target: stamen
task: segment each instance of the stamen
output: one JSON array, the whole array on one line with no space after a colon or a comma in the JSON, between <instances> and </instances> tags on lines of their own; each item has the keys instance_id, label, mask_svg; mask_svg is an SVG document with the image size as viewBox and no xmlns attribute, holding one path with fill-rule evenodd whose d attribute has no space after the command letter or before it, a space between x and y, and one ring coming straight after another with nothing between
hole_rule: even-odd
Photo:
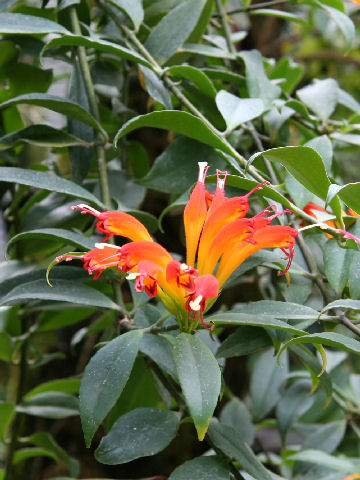
<instances>
[{"instance_id":1,"label":"stamen","mask_svg":"<svg viewBox=\"0 0 360 480\"><path fill-rule=\"evenodd\" d=\"M116 245L106 243L100 242L102 243L95 243L95 248L99 249L103 249L107 247L110 247L116 249L121 250L121 247Z\"/></svg>"},{"instance_id":2,"label":"stamen","mask_svg":"<svg viewBox=\"0 0 360 480\"><path fill-rule=\"evenodd\" d=\"M194 311L199 311L201 307L200 304L203 298L202 294L201 296L200 294L194 301L190 301L189 304L190 308Z\"/></svg>"},{"instance_id":3,"label":"stamen","mask_svg":"<svg viewBox=\"0 0 360 480\"><path fill-rule=\"evenodd\" d=\"M183 263L180 265L180 273L183 273L189 268L187 264Z\"/></svg>"},{"instance_id":4,"label":"stamen","mask_svg":"<svg viewBox=\"0 0 360 480\"><path fill-rule=\"evenodd\" d=\"M259 190L262 190L262 187L265 185L270 185L270 183L269 181L265 181L259 184L255 187L243 197L247 198L253 194L255 192Z\"/></svg>"},{"instance_id":5,"label":"stamen","mask_svg":"<svg viewBox=\"0 0 360 480\"><path fill-rule=\"evenodd\" d=\"M226 171L221 171L218 169L216 170L217 180L217 189L224 190L226 179L228 175L228 172ZM220 176L222 175L223 177Z\"/></svg>"},{"instance_id":6,"label":"stamen","mask_svg":"<svg viewBox=\"0 0 360 480\"><path fill-rule=\"evenodd\" d=\"M276 218L287 213L292 214L293 214L293 211L289 209L286 209L282 211L279 211L273 214L272 216L268 217L271 221Z\"/></svg>"},{"instance_id":7,"label":"stamen","mask_svg":"<svg viewBox=\"0 0 360 480\"><path fill-rule=\"evenodd\" d=\"M138 277L142 275L141 273L137 272L132 272L125 277L128 280L136 280L137 278Z\"/></svg>"},{"instance_id":8,"label":"stamen","mask_svg":"<svg viewBox=\"0 0 360 480\"><path fill-rule=\"evenodd\" d=\"M82 214L90 213L96 216L96 217L100 215L101 213L92 207L85 204L80 204L78 205L72 206L71 209L74 210L80 209Z\"/></svg>"},{"instance_id":9,"label":"stamen","mask_svg":"<svg viewBox=\"0 0 360 480\"><path fill-rule=\"evenodd\" d=\"M206 175L209 168L207 162L198 162L199 170L198 179L198 183L203 183L204 185L205 181Z\"/></svg>"},{"instance_id":10,"label":"stamen","mask_svg":"<svg viewBox=\"0 0 360 480\"><path fill-rule=\"evenodd\" d=\"M282 248L281 249L286 256L285 259L289 260L284 271L278 272L278 276L281 276L286 274L290 268L295 254L295 250L293 246L289 248L289 252L286 251L286 249Z\"/></svg>"},{"instance_id":11,"label":"stamen","mask_svg":"<svg viewBox=\"0 0 360 480\"><path fill-rule=\"evenodd\" d=\"M57 256L55 259L56 262L59 263L65 259L65 261L71 261L73 259L81 259L85 256L83 255L60 255L62 256Z\"/></svg>"}]
</instances>

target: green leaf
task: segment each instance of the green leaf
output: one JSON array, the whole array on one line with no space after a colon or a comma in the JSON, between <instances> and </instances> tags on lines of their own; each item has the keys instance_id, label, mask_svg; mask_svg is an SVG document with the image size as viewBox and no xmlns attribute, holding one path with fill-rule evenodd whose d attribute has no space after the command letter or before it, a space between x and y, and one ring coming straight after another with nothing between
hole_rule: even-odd
<instances>
[{"instance_id":1,"label":"green leaf","mask_svg":"<svg viewBox=\"0 0 360 480\"><path fill-rule=\"evenodd\" d=\"M250 394L251 396L253 409L252 409L255 419L259 420L269 413L281 398L281 386L288 373L288 362L285 358L283 365L279 365L272 349L270 349L258 356L257 356L250 382Z\"/></svg>"},{"instance_id":2,"label":"green leaf","mask_svg":"<svg viewBox=\"0 0 360 480\"><path fill-rule=\"evenodd\" d=\"M13 349L11 338L6 331L1 331L0 334L0 360L2 360L6 362L10 362L12 357Z\"/></svg>"},{"instance_id":3,"label":"green leaf","mask_svg":"<svg viewBox=\"0 0 360 480\"><path fill-rule=\"evenodd\" d=\"M317 0L317 5L325 11L328 15L337 25L343 34L346 42L346 48L350 49L354 41L355 37L355 27L352 21L349 16L335 8L329 6Z\"/></svg>"},{"instance_id":4,"label":"green leaf","mask_svg":"<svg viewBox=\"0 0 360 480\"><path fill-rule=\"evenodd\" d=\"M220 414L220 420L222 424L230 426L236 430L239 438L250 445L253 443L255 436L255 428L252 422L251 416L249 411L245 404L236 398L235 398L228 402L222 410Z\"/></svg>"},{"instance_id":5,"label":"green leaf","mask_svg":"<svg viewBox=\"0 0 360 480\"><path fill-rule=\"evenodd\" d=\"M49 300L67 302L89 306L93 306L118 310L120 308L112 300L102 293L90 287L76 282L63 280L57 280L53 282L53 289L49 286L44 278L43 280L36 280L28 283L24 283L14 288L0 300L0 305L13 305L25 303L32 300Z\"/></svg>"},{"instance_id":6,"label":"green leaf","mask_svg":"<svg viewBox=\"0 0 360 480\"><path fill-rule=\"evenodd\" d=\"M63 378L65 379L53 380L49 381L41 384L35 387L28 392L24 397L25 400L29 398L45 392L55 392L70 393L70 394L74 393L78 393L80 385L80 378Z\"/></svg>"},{"instance_id":7,"label":"green leaf","mask_svg":"<svg viewBox=\"0 0 360 480\"><path fill-rule=\"evenodd\" d=\"M152 112L148 114L138 116L128 121L117 133L114 140L115 148L120 138L138 128L143 127L151 127L174 131L178 133L189 137L221 150L232 155L232 150L227 143L223 141L204 124L200 119L189 113L182 111L165 111Z\"/></svg>"},{"instance_id":8,"label":"green leaf","mask_svg":"<svg viewBox=\"0 0 360 480\"><path fill-rule=\"evenodd\" d=\"M120 9L131 19L136 30L138 29L142 22L144 17L144 12L142 4L142 0L110 0L111 4Z\"/></svg>"},{"instance_id":9,"label":"green leaf","mask_svg":"<svg viewBox=\"0 0 360 480\"><path fill-rule=\"evenodd\" d=\"M141 457L154 455L166 448L175 436L177 431L180 419L180 414L176 412L149 408L141 408L128 413L119 418L113 426L109 434L102 439L95 453L96 460L104 464L115 465L125 463Z\"/></svg>"},{"instance_id":10,"label":"green leaf","mask_svg":"<svg viewBox=\"0 0 360 480\"><path fill-rule=\"evenodd\" d=\"M173 353L178 376L185 399L196 428L199 440L203 440L207 430L210 420L215 409L220 391L221 383L221 375L218 363L209 349L203 342L193 335L182 333L176 337Z\"/></svg>"},{"instance_id":11,"label":"green leaf","mask_svg":"<svg viewBox=\"0 0 360 480\"><path fill-rule=\"evenodd\" d=\"M212 321L217 325L250 325L258 327L271 328L286 331L298 335L303 335L305 332L288 324L287 323L277 319L272 315L253 315L245 313L228 313L226 312L217 314L207 317L208 321Z\"/></svg>"},{"instance_id":12,"label":"green leaf","mask_svg":"<svg viewBox=\"0 0 360 480\"><path fill-rule=\"evenodd\" d=\"M106 139L107 135L98 121L86 110L80 105L69 99L45 93L28 93L30 94L20 95L10 99L0 104L0 109L8 108L8 107L19 104L27 104L39 106L62 114L78 120L93 127L95 129L102 133L102 134Z\"/></svg>"},{"instance_id":13,"label":"green leaf","mask_svg":"<svg viewBox=\"0 0 360 480\"><path fill-rule=\"evenodd\" d=\"M333 238L328 240L323 249L325 270L326 276L331 286L340 297L348 279L352 256L352 251L340 247L335 238Z\"/></svg>"},{"instance_id":14,"label":"green leaf","mask_svg":"<svg viewBox=\"0 0 360 480\"><path fill-rule=\"evenodd\" d=\"M263 58L258 50L253 50L249 51L243 51L237 55L244 60L246 71L246 81L249 94L251 98L259 98L263 100L265 108L268 109L271 105L273 100L279 97L281 93L280 87L272 83L266 75L263 63Z\"/></svg>"},{"instance_id":15,"label":"green leaf","mask_svg":"<svg viewBox=\"0 0 360 480\"><path fill-rule=\"evenodd\" d=\"M179 52L183 52L200 55L200 56L204 56L216 58L228 59L235 60L235 55L227 50L219 48L204 44L185 43L182 47L178 49Z\"/></svg>"},{"instance_id":16,"label":"green leaf","mask_svg":"<svg viewBox=\"0 0 360 480\"><path fill-rule=\"evenodd\" d=\"M20 233L11 238L8 243L6 249L6 253L14 243L19 240L27 240L33 238L48 239L59 240L66 244L71 244L77 246L81 248L90 250L94 248L95 241L90 239L90 238L78 233L63 229L49 228L42 229L37 229L25 232Z\"/></svg>"},{"instance_id":17,"label":"green leaf","mask_svg":"<svg viewBox=\"0 0 360 480\"><path fill-rule=\"evenodd\" d=\"M306 142L305 146L312 148L317 151L322 158L327 171L331 169L332 160L333 156L333 149L331 141L327 135L321 135L323 136L316 137L307 142Z\"/></svg>"},{"instance_id":18,"label":"green leaf","mask_svg":"<svg viewBox=\"0 0 360 480\"><path fill-rule=\"evenodd\" d=\"M86 443L88 447L96 431L119 397L130 375L139 347L142 336L142 331L131 331L120 336L114 339L96 353L92 358L86 368L81 382L80 393L80 414Z\"/></svg>"},{"instance_id":19,"label":"green leaf","mask_svg":"<svg viewBox=\"0 0 360 480\"><path fill-rule=\"evenodd\" d=\"M229 357L246 355L253 353L259 350L272 345L270 337L262 328L254 327L248 327L244 326L244 327L239 328L222 342L216 354L216 358L229 358Z\"/></svg>"},{"instance_id":20,"label":"green leaf","mask_svg":"<svg viewBox=\"0 0 360 480\"><path fill-rule=\"evenodd\" d=\"M335 132L330 135L332 139L353 145L360 146L360 135L356 134L350 134L338 132Z\"/></svg>"},{"instance_id":21,"label":"green leaf","mask_svg":"<svg viewBox=\"0 0 360 480\"><path fill-rule=\"evenodd\" d=\"M89 145L85 141L66 132L46 125L38 124L40 125L33 125L0 137L0 151L11 148L19 144L24 143L46 147L66 147L76 145L81 145L85 146Z\"/></svg>"},{"instance_id":22,"label":"green leaf","mask_svg":"<svg viewBox=\"0 0 360 480\"><path fill-rule=\"evenodd\" d=\"M76 416L79 414L78 405L78 401L74 396L59 392L45 392L34 396L25 400L17 407L17 411L30 415L53 419L57 419L66 418L70 416Z\"/></svg>"},{"instance_id":23,"label":"green leaf","mask_svg":"<svg viewBox=\"0 0 360 480\"><path fill-rule=\"evenodd\" d=\"M343 458L339 458L328 454L319 450L308 449L291 455L287 457L288 460L299 461L301 462L312 463L319 465L323 465L329 468L346 473L353 473L356 471L356 467L350 460Z\"/></svg>"},{"instance_id":24,"label":"green leaf","mask_svg":"<svg viewBox=\"0 0 360 480\"><path fill-rule=\"evenodd\" d=\"M282 57L277 63L275 67L272 70L269 76L270 79L281 79L280 86L284 93L290 95L303 76L303 67L295 62L290 58L286 57Z\"/></svg>"},{"instance_id":25,"label":"green leaf","mask_svg":"<svg viewBox=\"0 0 360 480\"><path fill-rule=\"evenodd\" d=\"M229 480L229 468L224 458L216 456L203 456L192 459L177 467L172 473L169 478L169 480L187 480L191 479L204 480Z\"/></svg>"},{"instance_id":26,"label":"green leaf","mask_svg":"<svg viewBox=\"0 0 360 480\"><path fill-rule=\"evenodd\" d=\"M213 148L186 137L179 137L160 155L156 159L149 173L137 182L151 189L174 194L178 194L182 193L193 185L197 177L198 167L198 162L206 161L211 165L216 165L217 168L222 168L222 163L225 167L225 164Z\"/></svg>"},{"instance_id":27,"label":"green leaf","mask_svg":"<svg viewBox=\"0 0 360 480\"><path fill-rule=\"evenodd\" d=\"M277 355L280 356L283 351L290 346L296 344L303 344L309 343L315 345L319 344L324 345L331 346L343 351L347 351L353 353L360 354L360 342L354 339L341 334L336 333L332 332L323 332L325 333L320 333L305 335L301 337L297 337L292 339L285 343Z\"/></svg>"},{"instance_id":28,"label":"green leaf","mask_svg":"<svg viewBox=\"0 0 360 480\"><path fill-rule=\"evenodd\" d=\"M55 33L66 34L70 32L66 28L59 24L46 18L43 18L39 16L22 14L20 13L0 13L0 34L40 34Z\"/></svg>"},{"instance_id":29,"label":"green leaf","mask_svg":"<svg viewBox=\"0 0 360 480\"><path fill-rule=\"evenodd\" d=\"M163 105L166 109L170 110L174 107L172 107L171 97L163 82L154 71L144 66L139 67L143 74L145 82L146 89L151 97L155 100Z\"/></svg>"},{"instance_id":30,"label":"green leaf","mask_svg":"<svg viewBox=\"0 0 360 480\"><path fill-rule=\"evenodd\" d=\"M41 53L42 57L46 51L51 48L56 48L62 46L81 46L95 49L96 50L116 55L120 57L151 68L151 65L148 61L135 51L131 50L116 43L103 40L99 38L94 38L78 35L69 34L64 36L52 39L44 48Z\"/></svg>"},{"instance_id":31,"label":"green leaf","mask_svg":"<svg viewBox=\"0 0 360 480\"><path fill-rule=\"evenodd\" d=\"M197 68L189 65L181 65L177 66L172 66L166 69L166 71L176 78L184 78L193 82L198 89L203 93L213 99L216 97L217 91L213 83L205 73Z\"/></svg>"},{"instance_id":32,"label":"green leaf","mask_svg":"<svg viewBox=\"0 0 360 480\"><path fill-rule=\"evenodd\" d=\"M166 372L170 375L176 380L177 376L176 370L174 362L172 355L172 346L170 342L165 338L157 335L149 334L143 335L142 341L140 345L140 351L146 355L150 358L156 363Z\"/></svg>"},{"instance_id":33,"label":"green leaf","mask_svg":"<svg viewBox=\"0 0 360 480\"><path fill-rule=\"evenodd\" d=\"M240 98L224 90L220 90L216 96L216 104L226 123L228 129L232 130L240 125L261 115L264 111L264 102L259 98Z\"/></svg>"},{"instance_id":34,"label":"green leaf","mask_svg":"<svg viewBox=\"0 0 360 480\"><path fill-rule=\"evenodd\" d=\"M56 461L57 459L56 455L53 452L41 447L35 447L31 448L29 447L30 448L26 448L18 449L15 453L13 459L13 464L16 465L21 462L27 460L27 459L39 456L44 456L49 457Z\"/></svg>"},{"instance_id":35,"label":"green leaf","mask_svg":"<svg viewBox=\"0 0 360 480\"><path fill-rule=\"evenodd\" d=\"M338 101L338 83L333 79L329 78L324 80L318 80L311 84L297 91L297 95L301 101L321 119L325 122L331 116L335 109Z\"/></svg>"},{"instance_id":36,"label":"green leaf","mask_svg":"<svg viewBox=\"0 0 360 480\"><path fill-rule=\"evenodd\" d=\"M284 10L270 9L263 8L261 9L257 9L253 11L250 11L251 15L257 15L272 16L283 19L303 24L306 24L307 22L305 19L289 12L283 11Z\"/></svg>"},{"instance_id":37,"label":"green leaf","mask_svg":"<svg viewBox=\"0 0 360 480\"><path fill-rule=\"evenodd\" d=\"M337 195L343 200L346 205L355 211L360 214L360 182L355 183L349 183L343 186L333 184L329 186L329 189L326 201L327 205L331 202L335 195Z\"/></svg>"},{"instance_id":38,"label":"green leaf","mask_svg":"<svg viewBox=\"0 0 360 480\"><path fill-rule=\"evenodd\" d=\"M328 423L323 425L318 425L315 431L308 436L307 437L303 445L303 450L318 448L322 451L328 453L332 453L338 446L343 439L346 428L346 420L342 420Z\"/></svg>"},{"instance_id":39,"label":"green leaf","mask_svg":"<svg viewBox=\"0 0 360 480\"><path fill-rule=\"evenodd\" d=\"M78 185L70 181L49 173L14 167L0 167L0 181L7 182L16 183L33 187L65 194L93 203L98 206L103 207L102 203L90 192Z\"/></svg>"},{"instance_id":40,"label":"green leaf","mask_svg":"<svg viewBox=\"0 0 360 480\"><path fill-rule=\"evenodd\" d=\"M201 14L203 8L205 4L205 0L188 0L187 2L181 3L164 16L152 31L145 42L145 46L155 59L161 64L167 61L182 45L189 36L196 26Z\"/></svg>"},{"instance_id":41,"label":"green leaf","mask_svg":"<svg viewBox=\"0 0 360 480\"><path fill-rule=\"evenodd\" d=\"M351 310L360 311L360 300L346 299L341 299L330 303L323 308L322 313L334 308L350 309Z\"/></svg>"},{"instance_id":42,"label":"green leaf","mask_svg":"<svg viewBox=\"0 0 360 480\"><path fill-rule=\"evenodd\" d=\"M6 434L8 428L14 416L15 412L15 405L11 403L5 402L0 402L0 416L1 420L0 425L0 439L3 440Z\"/></svg>"},{"instance_id":43,"label":"green leaf","mask_svg":"<svg viewBox=\"0 0 360 480\"><path fill-rule=\"evenodd\" d=\"M221 424L215 419L213 419L210 424L208 433L211 440L216 447L228 457L237 460L245 471L251 475L256 479L267 480L273 480L267 469L263 466L246 442L242 441L241 438L231 426Z\"/></svg>"}]
</instances>

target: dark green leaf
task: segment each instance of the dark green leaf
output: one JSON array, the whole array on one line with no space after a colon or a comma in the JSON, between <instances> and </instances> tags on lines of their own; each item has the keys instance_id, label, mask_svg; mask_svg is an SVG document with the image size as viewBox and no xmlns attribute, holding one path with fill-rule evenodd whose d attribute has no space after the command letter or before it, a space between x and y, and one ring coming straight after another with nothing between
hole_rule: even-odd
<instances>
[{"instance_id":1,"label":"dark green leaf","mask_svg":"<svg viewBox=\"0 0 360 480\"><path fill-rule=\"evenodd\" d=\"M288 373L288 366L287 357L284 361L283 365L279 365L272 349L270 349L258 356L257 356L250 382L250 393L252 401L254 418L259 420L269 413L281 398L281 386Z\"/></svg>"},{"instance_id":2,"label":"dark green leaf","mask_svg":"<svg viewBox=\"0 0 360 480\"><path fill-rule=\"evenodd\" d=\"M54 280L52 289L44 279L42 280L37 280L27 283L22 284L14 288L6 295L1 300L0 305L8 305L21 304L33 300L46 300L67 302L89 306L93 306L118 310L120 308L112 300L102 293L92 288L82 284L70 281L60 280Z\"/></svg>"},{"instance_id":3,"label":"dark green leaf","mask_svg":"<svg viewBox=\"0 0 360 480\"><path fill-rule=\"evenodd\" d=\"M289 95L291 94L293 90L299 82L303 74L303 67L295 62L290 58L286 57L282 57L277 63L269 76L270 79L281 79L280 85L282 90Z\"/></svg>"},{"instance_id":4,"label":"dark green leaf","mask_svg":"<svg viewBox=\"0 0 360 480\"><path fill-rule=\"evenodd\" d=\"M217 91L214 85L207 75L202 71L192 66L188 65L181 65L177 66L172 66L165 70L176 78L184 78L193 82L198 89L203 93L214 99L216 95Z\"/></svg>"},{"instance_id":5,"label":"dark green leaf","mask_svg":"<svg viewBox=\"0 0 360 480\"><path fill-rule=\"evenodd\" d=\"M104 205L91 193L85 189L70 181L49 173L26 169L11 167L0 167L0 181L15 183L26 185L41 189L62 193L93 203L101 207Z\"/></svg>"},{"instance_id":6,"label":"dark green leaf","mask_svg":"<svg viewBox=\"0 0 360 480\"><path fill-rule=\"evenodd\" d=\"M219 366L215 358L207 346L195 336L181 332L176 338L173 353L178 376L185 398L197 431L199 440L203 440L207 430L209 422L215 409L220 391L221 381L221 376Z\"/></svg>"},{"instance_id":7,"label":"dark green leaf","mask_svg":"<svg viewBox=\"0 0 360 480\"><path fill-rule=\"evenodd\" d=\"M25 240L33 238L52 239L61 241L65 244L71 244L77 246L81 248L90 250L90 249L94 248L95 241L81 234L73 232L68 230L62 229L44 228L46 229L38 229L20 233L16 235L10 239L7 245L7 251L17 240Z\"/></svg>"},{"instance_id":8,"label":"dark green leaf","mask_svg":"<svg viewBox=\"0 0 360 480\"><path fill-rule=\"evenodd\" d=\"M57 33L66 34L70 32L61 25L48 19L33 15L27 15L19 13L0 13L0 34L38 34Z\"/></svg>"},{"instance_id":9,"label":"dark green leaf","mask_svg":"<svg viewBox=\"0 0 360 480\"><path fill-rule=\"evenodd\" d=\"M348 279L349 270L351 262L351 256L352 252L339 246L336 239L334 238L328 240L323 249L324 255L325 274L331 286L340 297Z\"/></svg>"},{"instance_id":10,"label":"dark green leaf","mask_svg":"<svg viewBox=\"0 0 360 480\"><path fill-rule=\"evenodd\" d=\"M53 452L41 447L35 447L31 448L26 448L18 449L15 453L13 459L13 464L15 465L27 459L39 456L44 456L49 457L56 461L57 460L57 456Z\"/></svg>"},{"instance_id":11,"label":"dark green leaf","mask_svg":"<svg viewBox=\"0 0 360 480\"><path fill-rule=\"evenodd\" d=\"M350 474L356 472L356 467L350 460L333 456L319 450L314 450L308 449L291 455L286 458L292 460L309 463L312 463L326 466L335 470Z\"/></svg>"},{"instance_id":12,"label":"dark green leaf","mask_svg":"<svg viewBox=\"0 0 360 480\"><path fill-rule=\"evenodd\" d=\"M322 345L326 345L334 347L340 350L347 351L353 353L360 354L360 342L354 339L341 334L336 333L332 332L325 332L323 333L319 333L307 335L300 337L294 338L285 343L280 351L278 355L281 355L282 351L290 346L290 345L308 343L315 345L321 344Z\"/></svg>"},{"instance_id":13,"label":"dark green leaf","mask_svg":"<svg viewBox=\"0 0 360 480\"><path fill-rule=\"evenodd\" d=\"M69 99L45 93L28 93L30 94L20 95L10 99L0 104L0 110L18 104L28 104L46 108L78 120L90 125L95 129L102 133L106 137L107 135L97 120L86 110L80 105Z\"/></svg>"},{"instance_id":14,"label":"dark green leaf","mask_svg":"<svg viewBox=\"0 0 360 480\"><path fill-rule=\"evenodd\" d=\"M140 345L140 351L146 355L150 358L175 379L177 379L177 375L175 366L174 361L172 355L172 346L170 342L164 337L148 334L144 335L142 341Z\"/></svg>"},{"instance_id":15,"label":"dark green leaf","mask_svg":"<svg viewBox=\"0 0 360 480\"><path fill-rule=\"evenodd\" d=\"M5 135L0 138L0 151L11 148L21 143L26 143L46 147L66 147L76 145L81 145L85 146L87 145L85 141L66 132L49 126L39 124L41 125L33 125L9 134Z\"/></svg>"},{"instance_id":16,"label":"dark green leaf","mask_svg":"<svg viewBox=\"0 0 360 480\"><path fill-rule=\"evenodd\" d=\"M78 393L80 385L80 378L63 378L65 379L54 380L48 381L50 382L43 383L32 389L24 396L24 400L42 393L49 392L55 392L70 393L70 394L74 393Z\"/></svg>"},{"instance_id":17,"label":"dark green leaf","mask_svg":"<svg viewBox=\"0 0 360 480\"><path fill-rule=\"evenodd\" d=\"M318 448L322 451L328 453L332 453L338 446L343 439L346 427L346 423L344 420L342 421L331 422L323 425L318 425L315 431L307 437L304 443L302 448L305 450Z\"/></svg>"},{"instance_id":18,"label":"dark green leaf","mask_svg":"<svg viewBox=\"0 0 360 480\"><path fill-rule=\"evenodd\" d=\"M163 450L171 441L175 437L178 427L180 419L180 415L176 412L161 410L151 408L135 409L118 419L113 426L109 434L102 439L95 453L95 457L99 462L107 464L114 465L125 463L140 457L153 455Z\"/></svg>"},{"instance_id":19,"label":"dark green leaf","mask_svg":"<svg viewBox=\"0 0 360 480\"><path fill-rule=\"evenodd\" d=\"M259 350L272 345L270 337L262 328L252 327L245 327L239 328L222 342L216 354L216 358L226 358L236 356L247 355L255 352Z\"/></svg>"},{"instance_id":20,"label":"dark green leaf","mask_svg":"<svg viewBox=\"0 0 360 480\"><path fill-rule=\"evenodd\" d=\"M90 445L93 436L101 423L114 405L121 393L130 375L138 350L142 335L142 331L133 331L124 334L114 339L98 351L90 361L86 368L81 382L80 393L80 412L86 444Z\"/></svg>"},{"instance_id":21,"label":"dark green leaf","mask_svg":"<svg viewBox=\"0 0 360 480\"><path fill-rule=\"evenodd\" d=\"M323 308L322 312L324 312L334 308L338 308L349 309L357 311L360 311L360 300L345 299L341 299L330 303Z\"/></svg>"},{"instance_id":22,"label":"dark green leaf","mask_svg":"<svg viewBox=\"0 0 360 480\"><path fill-rule=\"evenodd\" d=\"M114 140L114 145L116 146L120 138L138 128L143 127L151 127L174 131L219 149L231 155L232 151L228 144L223 141L204 124L200 119L189 113L182 111L165 111L152 112L148 114L138 116L128 121L117 133Z\"/></svg>"},{"instance_id":23,"label":"dark green leaf","mask_svg":"<svg viewBox=\"0 0 360 480\"><path fill-rule=\"evenodd\" d=\"M191 479L204 480L229 480L229 469L225 460L216 456L204 456L195 458L186 462L175 469L170 476L168 480L187 480Z\"/></svg>"},{"instance_id":24,"label":"dark green leaf","mask_svg":"<svg viewBox=\"0 0 360 480\"><path fill-rule=\"evenodd\" d=\"M14 416L15 412L15 405L11 403L5 402L0 402L0 416L1 420L0 425L0 439L3 440L6 434L8 428Z\"/></svg>"},{"instance_id":25,"label":"dark green leaf","mask_svg":"<svg viewBox=\"0 0 360 480\"><path fill-rule=\"evenodd\" d=\"M240 125L261 115L264 111L264 102L259 98L240 98L222 89L216 96L216 104L226 123L228 129L232 130Z\"/></svg>"},{"instance_id":26,"label":"dark green leaf","mask_svg":"<svg viewBox=\"0 0 360 480\"><path fill-rule=\"evenodd\" d=\"M230 426L236 430L238 437L242 439L245 442L250 445L253 443L255 436L255 428L252 422L251 416L249 411L245 404L236 398L235 398L228 402L222 410L220 416L220 420L222 424Z\"/></svg>"},{"instance_id":27,"label":"dark green leaf","mask_svg":"<svg viewBox=\"0 0 360 480\"><path fill-rule=\"evenodd\" d=\"M182 45L189 36L195 27L200 17L203 8L205 4L205 0L189 0L185 3L181 3L160 20L145 42L145 46L154 57L161 63L166 62Z\"/></svg>"},{"instance_id":28,"label":"dark green leaf","mask_svg":"<svg viewBox=\"0 0 360 480\"><path fill-rule=\"evenodd\" d=\"M116 55L151 68L151 64L144 58L135 51L131 50L116 43L103 40L99 38L93 38L77 35L64 35L61 37L52 39L44 48L41 54L42 56L49 48L56 48L62 46L82 46L96 49L97 50Z\"/></svg>"},{"instance_id":29,"label":"dark green leaf","mask_svg":"<svg viewBox=\"0 0 360 480\"><path fill-rule=\"evenodd\" d=\"M25 400L17 407L17 411L31 415L54 419L66 418L70 416L75 416L79 414L78 405L78 400L74 397L64 393L56 392L46 392L34 396Z\"/></svg>"},{"instance_id":30,"label":"dark green leaf","mask_svg":"<svg viewBox=\"0 0 360 480\"><path fill-rule=\"evenodd\" d=\"M336 185L334 184L330 185L326 201L328 205L332 200L337 193L347 206L351 208L355 211L360 214L360 182L356 183L350 183L343 186Z\"/></svg>"},{"instance_id":31,"label":"dark green leaf","mask_svg":"<svg viewBox=\"0 0 360 480\"><path fill-rule=\"evenodd\" d=\"M10 362L11 360L13 349L11 338L8 334L7 332L0 331L0 360L2 360L6 362Z\"/></svg>"},{"instance_id":32,"label":"dark green leaf","mask_svg":"<svg viewBox=\"0 0 360 480\"><path fill-rule=\"evenodd\" d=\"M228 457L237 460L245 471L251 475L256 479L267 480L273 480L270 474L257 458L246 442L242 441L241 438L231 426L221 424L215 419L213 419L210 424L209 429L209 436L214 445Z\"/></svg>"},{"instance_id":33,"label":"dark green leaf","mask_svg":"<svg viewBox=\"0 0 360 480\"><path fill-rule=\"evenodd\" d=\"M142 22L144 17L144 12L141 0L110 0L111 4L120 9L131 19L135 28L138 29Z\"/></svg>"}]
</instances>

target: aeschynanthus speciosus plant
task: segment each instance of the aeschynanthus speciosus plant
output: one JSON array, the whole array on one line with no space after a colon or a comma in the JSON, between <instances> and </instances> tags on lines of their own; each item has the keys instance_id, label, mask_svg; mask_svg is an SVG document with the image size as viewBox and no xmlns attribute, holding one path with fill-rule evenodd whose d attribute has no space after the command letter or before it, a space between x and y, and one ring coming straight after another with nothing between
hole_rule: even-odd
<instances>
[{"instance_id":1,"label":"aeschynanthus speciosus plant","mask_svg":"<svg viewBox=\"0 0 360 480\"><path fill-rule=\"evenodd\" d=\"M272 220L290 210L278 211L275 205L270 206L253 217L245 217L249 210L249 196L268 182L261 183L246 195L229 198L225 196L225 184L227 173L217 170L217 185L214 195L205 189L205 180L208 167L207 162L200 162L198 180L184 211L184 221L187 256L186 264L175 260L167 250L153 240L146 228L134 217L126 213L117 211L100 212L86 205L81 204L73 207L74 211L78 209L84 214L90 213L97 218L97 230L106 235L105 240L116 234L133 240L122 247L106 243L95 243L95 248L84 254L65 254L56 258L57 262L79 258L83 261L85 269L97 279L104 270L113 267L119 272L125 273L128 280L135 280L135 291L140 292L144 291L151 297L159 297L168 311L175 315L181 331L190 331L196 328L199 322L207 329L212 327L205 321L203 315L214 303L222 286L232 273L251 255L263 248L281 248L288 260L284 273L289 269L294 253L294 245L297 234L297 230L289 226L271 225Z\"/></svg>"}]
</instances>

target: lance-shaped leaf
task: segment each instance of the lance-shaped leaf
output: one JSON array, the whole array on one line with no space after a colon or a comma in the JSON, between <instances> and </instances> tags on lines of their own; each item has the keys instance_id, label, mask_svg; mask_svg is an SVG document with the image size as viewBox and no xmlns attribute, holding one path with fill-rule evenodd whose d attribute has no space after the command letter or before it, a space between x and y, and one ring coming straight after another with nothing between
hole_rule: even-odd
<instances>
[{"instance_id":1,"label":"lance-shaped leaf","mask_svg":"<svg viewBox=\"0 0 360 480\"><path fill-rule=\"evenodd\" d=\"M191 479L204 480L228 480L230 472L226 460L218 456L201 456L203 457L198 457L186 462L175 469L169 478L169 480L187 480Z\"/></svg>"},{"instance_id":2,"label":"lance-shaped leaf","mask_svg":"<svg viewBox=\"0 0 360 480\"><path fill-rule=\"evenodd\" d=\"M93 194L82 187L70 181L49 173L14 167L0 167L0 181L21 184L41 189L69 195L73 197L78 198L97 205L103 207L102 203Z\"/></svg>"},{"instance_id":3,"label":"lance-shaped leaf","mask_svg":"<svg viewBox=\"0 0 360 480\"><path fill-rule=\"evenodd\" d=\"M22 14L20 13L4 13L0 13L0 34L37 34L58 33L65 34L70 32L65 27L51 20L39 16Z\"/></svg>"},{"instance_id":4,"label":"lance-shaped leaf","mask_svg":"<svg viewBox=\"0 0 360 480\"><path fill-rule=\"evenodd\" d=\"M132 21L135 28L138 29L142 22L144 17L144 12L142 4L142 0L110 0L111 4L123 11Z\"/></svg>"},{"instance_id":5,"label":"lance-shaped leaf","mask_svg":"<svg viewBox=\"0 0 360 480\"><path fill-rule=\"evenodd\" d=\"M130 375L139 347L142 336L142 331L131 331L120 336L114 339L98 351L90 361L86 368L81 382L80 391L80 414L86 443L88 447L96 431L119 397Z\"/></svg>"},{"instance_id":6,"label":"lance-shaped leaf","mask_svg":"<svg viewBox=\"0 0 360 480\"><path fill-rule=\"evenodd\" d=\"M217 403L221 385L221 375L218 363L208 347L200 340L194 336L186 333L182 333L177 336L173 351L174 359L180 384L188 407L197 431L199 440L203 440Z\"/></svg>"}]
</instances>

